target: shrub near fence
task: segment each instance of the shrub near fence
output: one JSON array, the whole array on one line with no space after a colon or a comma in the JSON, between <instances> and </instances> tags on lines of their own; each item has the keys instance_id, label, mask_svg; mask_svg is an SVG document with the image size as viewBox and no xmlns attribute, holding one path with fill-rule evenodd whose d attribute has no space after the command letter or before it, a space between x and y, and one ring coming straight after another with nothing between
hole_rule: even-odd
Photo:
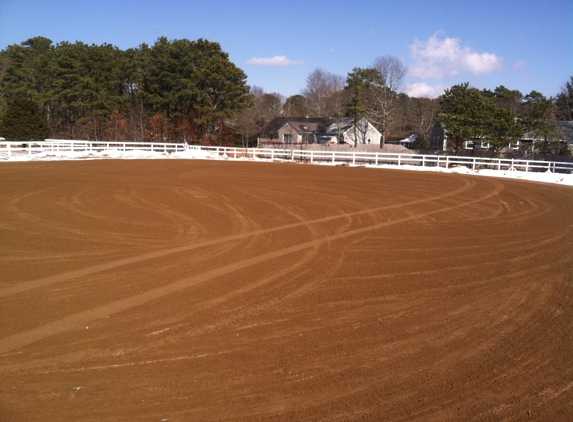
<instances>
[{"instance_id":1,"label":"shrub near fence","mask_svg":"<svg viewBox=\"0 0 573 422\"><path fill-rule=\"evenodd\" d=\"M193 146L178 143L171 143L95 142L76 140L50 140L40 142L34 142L26 144L0 141L0 157L7 159L13 155L32 155L43 152L119 151L132 151L136 150L165 153L169 154L186 150L199 150L234 159L284 160L311 163L323 163L343 165L406 165L432 167L451 168L457 166L464 166L475 171L481 169L531 171L545 171L557 173L573 173L573 163L565 162L500 158L473 157L375 152L364 152L352 150L336 151L307 150L294 147L290 148L250 148L246 149L230 147Z\"/></svg>"}]
</instances>

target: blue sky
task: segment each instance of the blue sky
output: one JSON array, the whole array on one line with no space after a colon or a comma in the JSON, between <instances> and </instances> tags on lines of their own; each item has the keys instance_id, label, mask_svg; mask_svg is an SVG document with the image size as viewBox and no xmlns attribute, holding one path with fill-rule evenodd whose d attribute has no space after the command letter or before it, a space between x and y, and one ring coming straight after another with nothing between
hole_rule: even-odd
<instances>
[{"instance_id":1,"label":"blue sky","mask_svg":"<svg viewBox=\"0 0 573 422\"><path fill-rule=\"evenodd\" d=\"M304 88L308 74L317 68L345 76L355 67L368 67L378 56L391 55L403 60L409 71L404 87L411 96L438 96L445 87L468 81L474 87L493 89L500 85L526 93L536 89L547 96L554 96L573 73L573 0L512 0L434 1L420 0L385 1L363 0L343 1L292 0L288 2L253 0L153 0L76 1L68 0L0 0L0 50L35 36L44 36L56 43L64 41L115 45L122 49L137 47L142 43L153 44L161 35L171 39L206 39L220 43L230 59L248 75L248 84L261 86L266 92L277 92L287 96L298 94Z\"/></svg>"}]
</instances>

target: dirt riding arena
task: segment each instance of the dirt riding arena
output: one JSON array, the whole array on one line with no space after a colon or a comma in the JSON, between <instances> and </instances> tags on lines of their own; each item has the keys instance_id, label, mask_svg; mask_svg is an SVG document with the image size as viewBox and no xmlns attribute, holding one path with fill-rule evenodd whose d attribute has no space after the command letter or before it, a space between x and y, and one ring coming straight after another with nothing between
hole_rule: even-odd
<instances>
[{"instance_id":1,"label":"dirt riding arena","mask_svg":"<svg viewBox=\"0 0 573 422\"><path fill-rule=\"evenodd\" d=\"M281 163L216 162L185 160L104 160L76 162L5 163L0 165L0 421L440 421L573 421L573 188L554 185L462 175Z\"/></svg>"}]
</instances>

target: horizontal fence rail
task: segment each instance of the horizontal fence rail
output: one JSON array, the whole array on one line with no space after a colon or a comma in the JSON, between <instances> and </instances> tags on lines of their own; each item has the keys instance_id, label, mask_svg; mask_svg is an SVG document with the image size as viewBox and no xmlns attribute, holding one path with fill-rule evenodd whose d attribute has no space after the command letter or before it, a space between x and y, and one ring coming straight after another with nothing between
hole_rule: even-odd
<instances>
[{"instance_id":1,"label":"horizontal fence rail","mask_svg":"<svg viewBox=\"0 0 573 422\"><path fill-rule=\"evenodd\" d=\"M328 163L338 165L370 165L375 166L384 165L436 167L446 169L461 166L474 170L484 169L518 171L543 171L565 173L573 173L573 163L535 160L451 156L445 155L433 155L369 152L339 151L327 151L296 149L239 148L225 147L202 147L202 149L218 155L230 158L249 158L253 159L297 161L311 163Z\"/></svg>"},{"instance_id":2,"label":"horizontal fence rail","mask_svg":"<svg viewBox=\"0 0 573 422\"><path fill-rule=\"evenodd\" d=\"M71 140L56 140L48 139L41 142L24 143L0 141L0 158L6 158L15 155L32 155L48 152L68 152L141 151L156 152L168 154L192 150L206 151L215 156L233 159L256 159L274 161L280 160L287 161L341 165L376 166L385 165L434 167L447 169L459 166L463 166L474 171L484 169L534 172L573 173L573 163L567 162L477 157L371 152L339 151L326 151L295 148L245 148L206 146L191 146L180 143L121 142Z\"/></svg>"}]
</instances>

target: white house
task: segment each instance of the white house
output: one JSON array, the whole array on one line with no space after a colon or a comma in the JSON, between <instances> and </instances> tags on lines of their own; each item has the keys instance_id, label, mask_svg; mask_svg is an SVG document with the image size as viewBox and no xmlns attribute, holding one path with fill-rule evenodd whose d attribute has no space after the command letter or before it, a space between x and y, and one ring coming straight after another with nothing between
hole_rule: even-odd
<instances>
[{"instance_id":1,"label":"white house","mask_svg":"<svg viewBox=\"0 0 573 422\"><path fill-rule=\"evenodd\" d=\"M380 145L382 137L380 132L366 119L364 118L356 122L355 126L353 118L344 118L338 120L330 125L327 130L327 136L331 136L331 142L346 143L353 145Z\"/></svg>"},{"instance_id":2,"label":"white house","mask_svg":"<svg viewBox=\"0 0 573 422\"><path fill-rule=\"evenodd\" d=\"M382 136L379 131L366 119L359 120L355 126L353 118L334 119L322 117L318 118L298 117L277 117L270 122L259 134L258 142L259 146L270 145L299 144L322 144L326 145L347 143L352 145L363 144L380 145Z\"/></svg>"}]
</instances>

